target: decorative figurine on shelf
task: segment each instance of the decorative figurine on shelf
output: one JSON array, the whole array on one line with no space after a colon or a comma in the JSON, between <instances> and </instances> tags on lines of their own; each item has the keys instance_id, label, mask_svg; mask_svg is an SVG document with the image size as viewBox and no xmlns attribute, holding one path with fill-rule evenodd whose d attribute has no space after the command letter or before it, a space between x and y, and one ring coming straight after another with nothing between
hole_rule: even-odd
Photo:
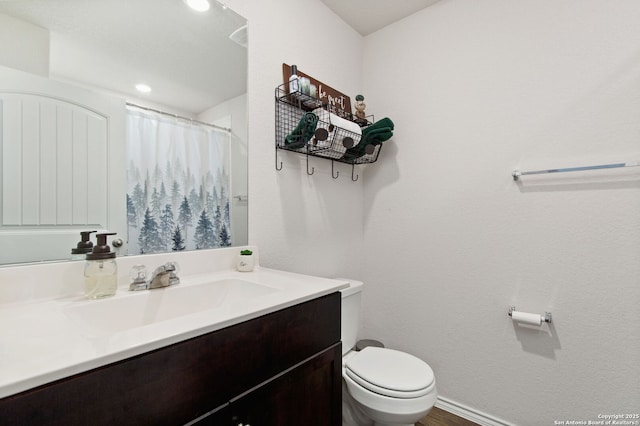
<instances>
[{"instance_id":1,"label":"decorative figurine on shelf","mask_svg":"<svg viewBox=\"0 0 640 426\"><path fill-rule=\"evenodd\" d=\"M366 105L364 102L364 96L360 94L356 96L356 101L355 106L356 110L355 114L357 118L365 120L365 111Z\"/></svg>"}]
</instances>

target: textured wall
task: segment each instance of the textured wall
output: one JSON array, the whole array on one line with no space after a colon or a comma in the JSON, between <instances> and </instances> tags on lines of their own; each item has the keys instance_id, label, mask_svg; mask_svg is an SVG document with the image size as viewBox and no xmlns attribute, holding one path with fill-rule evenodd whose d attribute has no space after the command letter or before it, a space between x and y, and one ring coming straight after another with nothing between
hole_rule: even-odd
<instances>
[{"instance_id":1,"label":"textured wall","mask_svg":"<svg viewBox=\"0 0 640 426\"><path fill-rule=\"evenodd\" d=\"M444 0L364 39L363 80L368 109L382 111L396 121L396 134L383 150L378 164L365 172L364 334L428 360L436 375L441 396L515 424L538 426L566 420L598 420L598 414L640 413L640 168L617 173L599 172L523 179L522 184L513 183L510 175L513 168L532 169L640 160L640 3L634 0L610 2L575 0L550 1ZM554 321L550 328L531 329L514 326L505 313L511 303L528 312L553 311Z\"/></svg>"},{"instance_id":2,"label":"textured wall","mask_svg":"<svg viewBox=\"0 0 640 426\"><path fill-rule=\"evenodd\" d=\"M296 154L279 152L278 157L283 163L283 170L275 171L274 148L274 88L282 82L282 63L295 64L304 72L353 97L358 93L361 86L362 37L349 27L318 0L245 1L235 0L226 3L249 20L249 72L248 95L249 125L249 243L260 246L262 265L323 276L359 276L361 262L363 221L363 179L351 182L351 168L340 164L335 166L340 175L337 181L331 178L331 161L310 158L310 167L315 167L315 175L307 176L305 157Z\"/></svg>"}]
</instances>

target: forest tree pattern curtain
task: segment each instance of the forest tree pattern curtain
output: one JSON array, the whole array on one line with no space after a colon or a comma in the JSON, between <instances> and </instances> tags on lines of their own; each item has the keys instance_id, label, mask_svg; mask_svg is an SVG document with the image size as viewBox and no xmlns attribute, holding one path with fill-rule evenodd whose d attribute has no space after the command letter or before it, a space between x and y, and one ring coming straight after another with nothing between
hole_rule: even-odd
<instances>
[{"instance_id":1,"label":"forest tree pattern curtain","mask_svg":"<svg viewBox=\"0 0 640 426\"><path fill-rule=\"evenodd\" d=\"M230 209L229 193L230 189L230 139L229 132L132 108L127 109L127 210L128 254L141 254L231 246Z\"/></svg>"}]
</instances>

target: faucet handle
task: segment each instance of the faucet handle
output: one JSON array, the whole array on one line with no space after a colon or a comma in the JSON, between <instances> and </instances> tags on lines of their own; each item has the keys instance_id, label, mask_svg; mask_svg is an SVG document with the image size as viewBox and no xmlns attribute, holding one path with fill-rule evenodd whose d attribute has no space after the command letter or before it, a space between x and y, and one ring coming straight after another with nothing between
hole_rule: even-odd
<instances>
[{"instance_id":1,"label":"faucet handle","mask_svg":"<svg viewBox=\"0 0 640 426\"><path fill-rule=\"evenodd\" d=\"M171 262L166 262L164 266L164 270L167 272L171 272L175 274L177 274L178 273L180 269L179 265L177 261L169 261Z\"/></svg>"},{"instance_id":2,"label":"faucet handle","mask_svg":"<svg viewBox=\"0 0 640 426\"><path fill-rule=\"evenodd\" d=\"M174 261L170 262L165 263L165 270L169 272L169 285L176 285L180 283L180 279L177 275L177 274L180 270L180 268L178 262Z\"/></svg>"},{"instance_id":3,"label":"faucet handle","mask_svg":"<svg viewBox=\"0 0 640 426\"><path fill-rule=\"evenodd\" d=\"M132 281L130 284L129 290L131 291L146 290L149 286L147 279L148 272L146 266L141 264L133 266L130 271L129 275Z\"/></svg>"}]
</instances>

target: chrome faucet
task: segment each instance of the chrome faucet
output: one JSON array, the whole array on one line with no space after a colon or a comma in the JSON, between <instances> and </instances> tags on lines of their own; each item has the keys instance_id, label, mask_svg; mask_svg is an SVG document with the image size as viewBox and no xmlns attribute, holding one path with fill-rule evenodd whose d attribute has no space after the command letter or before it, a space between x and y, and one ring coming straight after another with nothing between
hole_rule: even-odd
<instances>
[{"instance_id":1,"label":"chrome faucet","mask_svg":"<svg viewBox=\"0 0 640 426\"><path fill-rule=\"evenodd\" d=\"M148 288L151 289L160 288L179 284L180 280L177 274L178 270L178 266L177 262L168 262L156 268L153 273Z\"/></svg>"}]
</instances>

